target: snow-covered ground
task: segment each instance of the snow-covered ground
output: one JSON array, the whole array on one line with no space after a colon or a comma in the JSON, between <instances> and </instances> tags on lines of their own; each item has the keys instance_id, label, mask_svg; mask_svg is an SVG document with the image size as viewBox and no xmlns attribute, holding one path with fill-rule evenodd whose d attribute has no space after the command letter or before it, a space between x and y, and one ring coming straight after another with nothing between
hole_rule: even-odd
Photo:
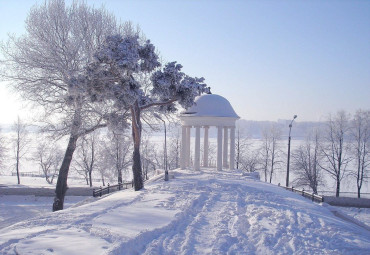
<instances>
[{"instance_id":1,"label":"snow-covered ground","mask_svg":"<svg viewBox=\"0 0 370 255\"><path fill-rule=\"evenodd\" d=\"M21 221L42 215L51 211L52 209L53 197L38 196L30 195L25 196L11 195L0 195L0 229L11 225ZM68 208L83 200L88 198L84 196L67 196L65 199L65 208Z\"/></svg>"},{"instance_id":2,"label":"snow-covered ground","mask_svg":"<svg viewBox=\"0 0 370 255\"><path fill-rule=\"evenodd\" d=\"M362 222L370 227L370 208L363 208L345 207L339 207L342 212Z\"/></svg>"},{"instance_id":3,"label":"snow-covered ground","mask_svg":"<svg viewBox=\"0 0 370 255\"><path fill-rule=\"evenodd\" d=\"M174 171L175 178L165 183L162 175L153 178L146 183L145 189L137 192L129 190L114 193L100 199L89 198L70 208L57 212L44 212L36 217L1 229L0 234L0 254L370 254L370 231L350 221L337 217L331 212L330 207L313 203L299 195L270 184L262 182L236 172L216 172L212 170L204 170L200 172L188 171Z\"/></svg>"}]
</instances>

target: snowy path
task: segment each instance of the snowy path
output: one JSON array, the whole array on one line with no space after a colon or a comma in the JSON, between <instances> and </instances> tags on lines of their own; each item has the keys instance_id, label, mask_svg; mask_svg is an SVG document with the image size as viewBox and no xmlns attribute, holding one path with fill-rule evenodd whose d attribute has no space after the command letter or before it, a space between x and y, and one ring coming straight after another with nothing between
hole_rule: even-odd
<instances>
[{"instance_id":1,"label":"snowy path","mask_svg":"<svg viewBox=\"0 0 370 255\"><path fill-rule=\"evenodd\" d=\"M148 181L145 189L139 192L129 190L118 192L92 203L54 213L46 213L40 217L5 228L0 234L0 254L158 254L370 254L370 232L356 225L336 217L326 208L281 188L251 179L236 172L224 172L218 173L207 171L199 173L188 171L176 171L175 178L166 183L159 179Z\"/></svg>"}]
</instances>

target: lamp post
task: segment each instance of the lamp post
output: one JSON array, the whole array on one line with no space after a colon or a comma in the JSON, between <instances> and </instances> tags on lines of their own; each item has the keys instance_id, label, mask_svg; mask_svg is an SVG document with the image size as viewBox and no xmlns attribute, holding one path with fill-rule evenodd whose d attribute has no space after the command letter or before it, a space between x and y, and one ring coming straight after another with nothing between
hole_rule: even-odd
<instances>
[{"instance_id":1,"label":"lamp post","mask_svg":"<svg viewBox=\"0 0 370 255\"><path fill-rule=\"evenodd\" d=\"M167 150L166 133L166 124L164 120L159 115L155 113L154 116L158 119L162 121L164 125L165 139L164 154L165 152L164 159L165 157L164 161L165 173L165 179L163 180L168 181L169 179L168 173L167 158Z\"/></svg>"},{"instance_id":2,"label":"lamp post","mask_svg":"<svg viewBox=\"0 0 370 255\"><path fill-rule=\"evenodd\" d=\"M290 152L291 136L291 130L293 122L297 117L297 115L294 115L292 120L290 124L289 125L289 130L288 147L288 151L287 168L286 185L287 188L289 185L289 175L290 159Z\"/></svg>"}]
</instances>

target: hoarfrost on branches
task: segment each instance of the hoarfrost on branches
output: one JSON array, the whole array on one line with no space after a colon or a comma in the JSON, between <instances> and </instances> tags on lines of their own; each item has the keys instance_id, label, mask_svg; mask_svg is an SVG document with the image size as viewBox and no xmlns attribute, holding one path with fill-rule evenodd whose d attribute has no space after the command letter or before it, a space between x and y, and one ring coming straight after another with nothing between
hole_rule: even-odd
<instances>
[{"instance_id":1,"label":"hoarfrost on branches","mask_svg":"<svg viewBox=\"0 0 370 255\"><path fill-rule=\"evenodd\" d=\"M195 97L205 91L204 78L193 78L180 71L183 67L175 62L167 63L163 69L159 69L161 66L158 56L155 52L155 46L148 40L141 42L138 34L132 33L124 36L119 34L108 36L96 52L94 56L94 60L88 65L84 74L77 79L81 80L80 84L84 84L86 90L90 97L91 101L105 103L110 102L117 107L121 109L127 109L131 114L131 118L132 132L134 144L133 163L133 173L135 190L140 190L143 186L142 170L141 166L140 151L142 124L141 126L142 111L154 112L159 111L163 113L168 112L175 112L177 108L176 102L183 107L187 108L193 105ZM149 75L149 86L143 77L148 75Z\"/></svg>"},{"instance_id":2,"label":"hoarfrost on branches","mask_svg":"<svg viewBox=\"0 0 370 255\"><path fill-rule=\"evenodd\" d=\"M69 169L77 141L80 137L113 123L124 124L124 122L112 121L112 116L125 116L125 112L119 112L111 102L97 105L94 101L89 100L89 95L85 89L83 73L87 64L91 61L98 46L103 42L107 35L118 33L125 30L124 26L119 26L114 16L108 13L104 8L96 9L88 6L85 2L73 1L70 5L66 5L64 0L50 0L32 7L26 21L26 33L19 37L11 35L8 42L0 44L3 57L0 61L1 65L0 78L11 82L14 88L26 99L32 102L44 111L39 120L46 125L45 129L52 132L57 136L69 135L69 139L64 158L59 172L56 190L56 202L53 210L63 210L64 197L67 189L67 181Z\"/></svg>"}]
</instances>

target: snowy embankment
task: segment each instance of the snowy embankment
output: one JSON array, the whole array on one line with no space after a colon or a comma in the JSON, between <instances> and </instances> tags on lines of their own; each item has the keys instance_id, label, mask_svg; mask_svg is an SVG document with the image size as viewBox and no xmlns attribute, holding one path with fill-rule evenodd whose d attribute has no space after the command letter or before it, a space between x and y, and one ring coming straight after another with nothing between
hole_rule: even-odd
<instances>
[{"instance_id":1,"label":"snowy embankment","mask_svg":"<svg viewBox=\"0 0 370 255\"><path fill-rule=\"evenodd\" d=\"M52 205L54 197L41 196L29 195L0 195L0 232L3 232L2 228L9 226L21 221L35 217L39 217L44 214L50 212L52 209ZM77 203L81 201L86 199L86 196L66 196L65 201L65 209L73 206Z\"/></svg>"},{"instance_id":2,"label":"snowy embankment","mask_svg":"<svg viewBox=\"0 0 370 255\"><path fill-rule=\"evenodd\" d=\"M336 254L370 254L370 232L366 229L337 217L327 207L322 206L291 192L278 187L252 179L237 172L217 172L205 170L200 172L186 171L174 171L175 178L167 182L162 181L163 175L154 178L146 183L146 188L138 192L127 190L112 194L96 201L54 213L47 213L36 218L21 222L3 229L0 234L0 254L155 254Z\"/></svg>"}]
</instances>

